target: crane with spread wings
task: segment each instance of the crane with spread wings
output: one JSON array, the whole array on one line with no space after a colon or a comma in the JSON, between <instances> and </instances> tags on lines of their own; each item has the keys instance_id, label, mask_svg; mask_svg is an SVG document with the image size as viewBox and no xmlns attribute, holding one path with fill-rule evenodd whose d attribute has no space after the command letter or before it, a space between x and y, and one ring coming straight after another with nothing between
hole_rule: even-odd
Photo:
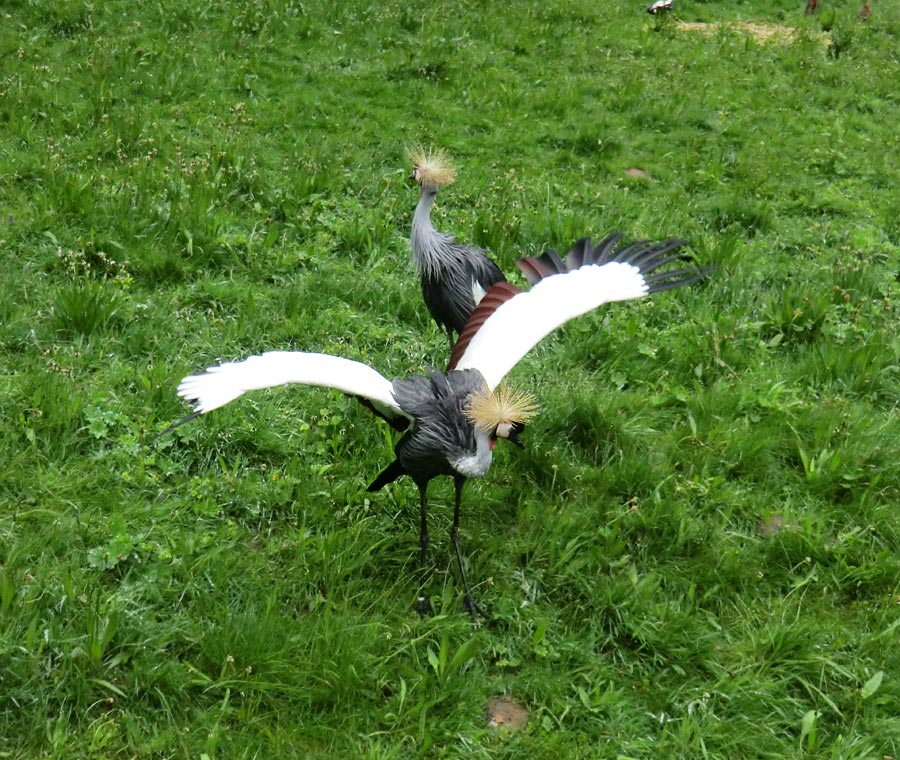
<instances>
[{"instance_id":1,"label":"crane with spread wings","mask_svg":"<svg viewBox=\"0 0 900 760\"><path fill-rule=\"evenodd\" d=\"M427 491L430 480L443 475L454 478L455 494L451 539L465 593L465 607L473 614L483 614L470 589L459 544L461 496L466 479L482 477L489 469L496 440L504 438L516 443L523 424L535 414L537 408L531 395L504 387L500 383L526 353L559 325L608 303L635 299L700 280L711 270L681 263L683 240L645 241L615 247L622 235L612 235L594 246L587 237L577 242L564 259L553 251L517 262L533 286L525 292L505 281L494 283L473 312L454 349L448 371L433 371L431 375L389 380L367 364L328 354L287 351L273 351L208 368L205 372L183 378L178 388L179 395L193 405L195 417L219 408L247 392L287 384L299 384L330 387L354 397L403 434L395 447L395 458L368 487L372 492L406 474L415 482L420 494L420 561L425 568L429 540L427 524ZM421 615L428 609L423 590L416 606Z\"/></svg>"}]
</instances>

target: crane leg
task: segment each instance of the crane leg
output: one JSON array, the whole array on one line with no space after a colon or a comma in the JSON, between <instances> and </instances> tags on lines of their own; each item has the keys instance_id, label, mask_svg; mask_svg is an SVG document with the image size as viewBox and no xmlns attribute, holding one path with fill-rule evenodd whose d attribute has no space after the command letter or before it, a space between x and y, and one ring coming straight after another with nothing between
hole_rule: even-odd
<instances>
[{"instance_id":1,"label":"crane leg","mask_svg":"<svg viewBox=\"0 0 900 760\"><path fill-rule=\"evenodd\" d=\"M469 586L459 545L459 526L461 495L465 482L465 478L461 476L455 476L454 480L455 486L455 502L453 523L451 529L451 540L457 559L460 574L465 590L465 597L464 606L470 613L474 620L478 614L485 618L488 616L475 599Z\"/></svg>"},{"instance_id":2,"label":"crane leg","mask_svg":"<svg viewBox=\"0 0 900 760\"><path fill-rule=\"evenodd\" d=\"M422 585L420 589L417 601L417 612L420 617L424 617L429 612L427 598L425 592L429 579L429 574L427 571L427 553L429 541L429 537L427 525L427 483L425 487L419 486L420 496L420 567L422 575Z\"/></svg>"}]
</instances>

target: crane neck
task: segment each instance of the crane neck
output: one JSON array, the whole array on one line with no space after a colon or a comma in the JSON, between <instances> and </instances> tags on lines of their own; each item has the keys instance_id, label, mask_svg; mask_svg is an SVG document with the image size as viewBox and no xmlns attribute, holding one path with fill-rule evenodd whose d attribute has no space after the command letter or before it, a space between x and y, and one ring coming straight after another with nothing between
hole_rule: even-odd
<instances>
[{"instance_id":1,"label":"crane neck","mask_svg":"<svg viewBox=\"0 0 900 760\"><path fill-rule=\"evenodd\" d=\"M464 454L452 460L451 465L456 471L468 478L480 478L489 470L492 460L493 440L477 426L474 430L474 449L471 449Z\"/></svg>"},{"instance_id":2,"label":"crane neck","mask_svg":"<svg viewBox=\"0 0 900 760\"><path fill-rule=\"evenodd\" d=\"M429 274L440 268L440 249L452 242L452 236L436 231L431 222L431 210L434 204L437 193L437 187L425 185L422 190L413 218L411 232L411 238L412 260L417 269L424 274Z\"/></svg>"},{"instance_id":3,"label":"crane neck","mask_svg":"<svg viewBox=\"0 0 900 760\"><path fill-rule=\"evenodd\" d=\"M437 194L437 190L428 186L424 186L420 195L419 200L415 210L412 227L414 237L416 234L417 230L421 232L434 232L430 216Z\"/></svg>"}]
</instances>

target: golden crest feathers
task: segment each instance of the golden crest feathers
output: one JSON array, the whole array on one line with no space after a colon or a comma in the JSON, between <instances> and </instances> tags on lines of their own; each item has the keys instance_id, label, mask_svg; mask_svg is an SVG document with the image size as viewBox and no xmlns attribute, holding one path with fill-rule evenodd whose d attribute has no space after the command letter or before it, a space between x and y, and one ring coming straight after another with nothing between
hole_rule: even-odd
<instances>
[{"instance_id":1,"label":"golden crest feathers","mask_svg":"<svg viewBox=\"0 0 900 760\"><path fill-rule=\"evenodd\" d=\"M409 158L415 166L415 179L420 184L435 185L439 187L451 185L456 181L456 171L447 152L442 149L426 149L421 146L417 146L409 151Z\"/></svg>"},{"instance_id":2,"label":"golden crest feathers","mask_svg":"<svg viewBox=\"0 0 900 760\"><path fill-rule=\"evenodd\" d=\"M501 423L525 423L536 414L538 408L534 397L529 393L506 387L502 387L493 392L486 389L481 393L471 396L465 412L467 418L477 427L489 434L493 433Z\"/></svg>"}]
</instances>

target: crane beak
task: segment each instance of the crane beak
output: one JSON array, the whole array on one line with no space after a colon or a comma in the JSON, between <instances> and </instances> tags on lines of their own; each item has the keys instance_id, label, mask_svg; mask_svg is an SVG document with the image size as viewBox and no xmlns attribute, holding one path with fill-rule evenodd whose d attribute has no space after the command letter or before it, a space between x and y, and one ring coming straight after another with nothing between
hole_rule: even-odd
<instances>
[{"instance_id":1,"label":"crane beak","mask_svg":"<svg viewBox=\"0 0 900 760\"><path fill-rule=\"evenodd\" d=\"M419 172L418 167L415 167L408 176L408 180L415 182L419 187L419 196L421 197L423 193L423 187L419 180Z\"/></svg>"},{"instance_id":2,"label":"crane beak","mask_svg":"<svg viewBox=\"0 0 900 760\"><path fill-rule=\"evenodd\" d=\"M501 438L507 440L520 448L524 448L524 445L520 438L521 434L525 428L524 423L520 422L504 422L498 425L494 435L497 439Z\"/></svg>"},{"instance_id":3,"label":"crane beak","mask_svg":"<svg viewBox=\"0 0 900 760\"><path fill-rule=\"evenodd\" d=\"M507 437L507 440L515 445L520 448L524 449L524 444L520 437L521 430L513 429Z\"/></svg>"}]
</instances>

